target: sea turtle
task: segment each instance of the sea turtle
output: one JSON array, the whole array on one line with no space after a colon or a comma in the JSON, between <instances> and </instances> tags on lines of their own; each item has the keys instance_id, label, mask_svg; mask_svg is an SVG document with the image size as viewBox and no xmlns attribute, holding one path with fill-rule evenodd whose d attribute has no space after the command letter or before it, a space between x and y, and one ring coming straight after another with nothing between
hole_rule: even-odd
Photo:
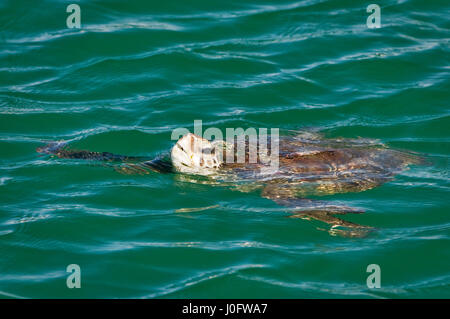
<instances>
[{"instance_id":1,"label":"sea turtle","mask_svg":"<svg viewBox=\"0 0 450 319\"><path fill-rule=\"evenodd\" d=\"M281 136L276 139L278 147L278 165L275 169L262 157L273 154L265 151L271 148L271 143L264 152L257 147L257 160L250 161L250 149L248 139L244 151L244 160L239 163L236 159L238 155L237 139L232 143L221 141L210 141L191 133L185 135L176 142L168 156L162 156L155 159L118 155L106 152L99 152L68 150L65 143L52 143L37 149L38 152L50 154L62 158L88 159L120 164L114 167L120 172L129 174L133 173L144 174L151 170L163 173L177 172L194 182L198 181L234 187L241 191L260 191L262 197L272 200L292 212L290 217L317 220L330 224L329 234L350 237L362 237L368 234L373 228L356 224L337 217L348 213L362 213L362 210L320 200L309 199L308 197L340 193L365 191L388 181L411 164L420 164L424 162L420 156L407 152L390 149L376 140L360 138L355 139L343 138L325 138L320 134L308 132L297 132ZM226 153L231 152L233 160L227 160Z\"/></svg>"}]
</instances>

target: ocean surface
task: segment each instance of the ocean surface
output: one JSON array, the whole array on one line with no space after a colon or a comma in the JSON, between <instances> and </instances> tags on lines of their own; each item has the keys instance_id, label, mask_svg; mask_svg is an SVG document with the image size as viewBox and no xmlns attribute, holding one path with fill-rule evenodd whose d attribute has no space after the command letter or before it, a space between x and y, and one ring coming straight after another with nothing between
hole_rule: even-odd
<instances>
[{"instance_id":1,"label":"ocean surface","mask_svg":"<svg viewBox=\"0 0 450 319\"><path fill-rule=\"evenodd\" d=\"M220 1L212 0L176 1L1 1L0 10L0 298L424 298L450 298L450 136L449 73L450 1L258 0ZM364 214L342 216L347 220L377 228L366 238L348 238L330 235L324 222L287 218L289 213L256 192L239 192L231 188L194 183L176 174L125 175L99 163L55 158L37 153L35 149L51 141L67 141L71 148L153 157L171 150L171 132L180 126L193 130L194 120L203 120L203 128L272 128L321 131L326 137L376 138L390 147L421 153L427 160L427 165L413 166L384 185L364 192L333 195L325 199L364 209ZM381 6L381 28L368 29L366 8L371 2ZM68 28L66 7L73 2L81 7L81 28ZM81 288L67 288L67 265L78 264L81 270ZM367 287L367 265L380 265L381 288Z\"/></svg>"}]
</instances>

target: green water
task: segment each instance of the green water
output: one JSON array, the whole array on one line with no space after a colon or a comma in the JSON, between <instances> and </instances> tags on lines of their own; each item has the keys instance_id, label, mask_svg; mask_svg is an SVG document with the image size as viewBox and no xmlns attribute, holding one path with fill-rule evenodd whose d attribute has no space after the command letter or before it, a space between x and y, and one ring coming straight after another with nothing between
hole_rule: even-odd
<instances>
[{"instance_id":1,"label":"green water","mask_svg":"<svg viewBox=\"0 0 450 319\"><path fill-rule=\"evenodd\" d=\"M450 10L449 1L377 1L381 8L381 29L368 29L366 8L372 1L329 0L289 1L210 1L0 1L0 6L0 297L52 298L213 298L236 297L299 298L389 298L450 297L450 266L449 169L450 147L449 68ZM336 195L326 198L364 209L366 214L344 216L346 220L376 227L377 231L362 240L330 236L323 223L289 218L274 202L260 197L258 192L241 193L228 188L186 182L172 174L122 175L111 168L84 162L41 156L34 151L46 141L67 140L73 148L133 155L155 156L171 149L171 130L182 126L193 130L193 120L203 120L203 127L242 128L320 129L329 137L365 137L378 139L391 147L424 153L430 165L415 166L380 187L365 192ZM81 29L66 28L66 6L73 2L81 6ZM68 289L66 266L77 263L81 268L81 289ZM381 268L381 288L368 289L366 266L377 263ZM195 212L176 212L181 208L214 207Z\"/></svg>"}]
</instances>

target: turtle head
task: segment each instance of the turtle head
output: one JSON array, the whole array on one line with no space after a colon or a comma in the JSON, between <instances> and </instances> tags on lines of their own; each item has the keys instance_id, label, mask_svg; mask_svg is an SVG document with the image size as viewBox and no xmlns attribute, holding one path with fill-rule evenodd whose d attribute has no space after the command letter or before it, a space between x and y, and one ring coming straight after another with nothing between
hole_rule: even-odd
<instances>
[{"instance_id":1,"label":"turtle head","mask_svg":"<svg viewBox=\"0 0 450 319\"><path fill-rule=\"evenodd\" d=\"M221 165L221 161L216 153L216 149L210 141L192 133L188 133L179 139L172 149L171 152L171 158L173 165L177 171L198 174L206 174L217 168Z\"/></svg>"}]
</instances>

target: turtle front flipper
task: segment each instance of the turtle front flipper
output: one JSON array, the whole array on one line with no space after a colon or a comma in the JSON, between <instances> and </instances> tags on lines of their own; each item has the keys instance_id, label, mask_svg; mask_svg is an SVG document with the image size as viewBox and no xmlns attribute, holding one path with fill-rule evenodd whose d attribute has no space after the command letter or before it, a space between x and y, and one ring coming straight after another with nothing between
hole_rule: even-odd
<instances>
[{"instance_id":1,"label":"turtle front flipper","mask_svg":"<svg viewBox=\"0 0 450 319\"><path fill-rule=\"evenodd\" d=\"M367 236L373 229L372 227L361 225L338 218L334 215L342 215L350 213L355 214L365 213L364 211L342 205L334 205L329 202L319 200L315 200L297 197L294 190L284 185L267 185L262 192L262 196L272 200L278 204L291 209L291 213L290 218L299 218L309 220L319 220L331 226L328 232L333 236L337 235L345 237L356 237L361 238Z\"/></svg>"},{"instance_id":2,"label":"turtle front flipper","mask_svg":"<svg viewBox=\"0 0 450 319\"><path fill-rule=\"evenodd\" d=\"M67 148L67 143L63 141L58 142L52 142L42 147L39 147L35 150L40 153L47 154L60 158L67 159L87 160L99 162L105 166L111 166L119 173L128 175L135 174L142 175L149 174L150 171L161 173L170 173L173 171L172 164L167 155L161 155L154 159L148 157L138 156L130 156L115 154L108 152L100 152L84 150L71 150Z\"/></svg>"},{"instance_id":3,"label":"turtle front flipper","mask_svg":"<svg viewBox=\"0 0 450 319\"><path fill-rule=\"evenodd\" d=\"M149 174L149 171L145 169L138 164L130 163L125 163L118 166L114 167L114 170L122 174L127 175L142 175Z\"/></svg>"},{"instance_id":4,"label":"turtle front flipper","mask_svg":"<svg viewBox=\"0 0 450 319\"><path fill-rule=\"evenodd\" d=\"M146 175L151 171L159 173L171 173L173 170L170 160L164 157L160 157L155 159L139 163L130 163L124 162L119 166L114 169L121 174L128 175Z\"/></svg>"}]
</instances>

